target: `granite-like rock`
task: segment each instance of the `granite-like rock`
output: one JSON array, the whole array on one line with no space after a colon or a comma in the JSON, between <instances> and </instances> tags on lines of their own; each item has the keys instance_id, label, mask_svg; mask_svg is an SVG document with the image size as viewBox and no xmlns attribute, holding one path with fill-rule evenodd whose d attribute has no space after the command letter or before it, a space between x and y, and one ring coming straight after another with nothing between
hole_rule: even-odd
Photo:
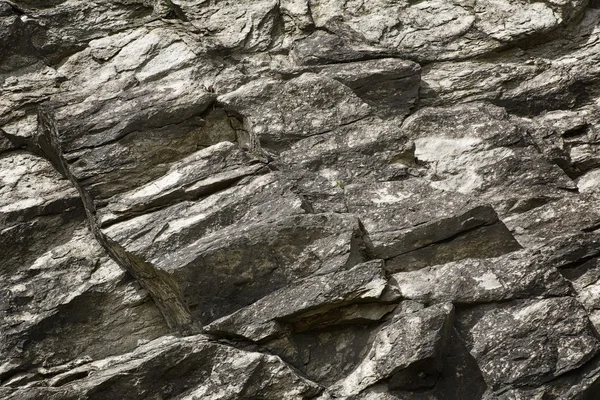
<instances>
[{"instance_id":1,"label":"granite-like rock","mask_svg":"<svg viewBox=\"0 0 600 400\"><path fill-rule=\"evenodd\" d=\"M412 143L402 132L399 126L392 121L382 119L378 117L368 117L361 120L335 128L331 131L299 140L291 145L289 149L281 152L279 160L289 169L298 170L306 170L313 172L331 188L341 189L345 193L352 183L358 182L389 181L407 178L411 173L415 173L414 165L410 164L410 160L404 160L403 156L411 155ZM320 193L326 192L326 188L316 187ZM316 178L309 177L312 182Z\"/></svg>"},{"instance_id":2,"label":"granite-like rock","mask_svg":"<svg viewBox=\"0 0 600 400\"><path fill-rule=\"evenodd\" d=\"M360 62L351 62L319 66L309 69L337 80L349 87L362 99L381 114L385 116L399 116L403 117L415 107L418 100L420 85L420 68L419 64L406 60L390 58L386 59L367 60Z\"/></svg>"},{"instance_id":3,"label":"granite-like rock","mask_svg":"<svg viewBox=\"0 0 600 400\"><path fill-rule=\"evenodd\" d=\"M512 120L504 109L483 103L443 108L425 108L406 119L402 127L409 131L415 142L415 157L428 165L432 186L445 191L453 191L485 199L496 208L501 215L524 211L548 199L566 197L563 192L576 189L576 185L562 169L542 156L526 134L526 126Z\"/></svg>"},{"instance_id":4,"label":"granite-like rock","mask_svg":"<svg viewBox=\"0 0 600 400\"><path fill-rule=\"evenodd\" d=\"M91 234L86 225L81 200L69 181L60 176L45 159L20 151L5 153L0 160L4 173L0 179L2 186L0 193L0 245L2 249L0 261L0 359L0 381L7 386L18 386L48 378L77 365L135 349L139 344L169 332L165 322L149 295L109 257Z\"/></svg>"},{"instance_id":5,"label":"granite-like rock","mask_svg":"<svg viewBox=\"0 0 600 400\"><path fill-rule=\"evenodd\" d=\"M488 205L473 203L470 198L434 189L422 179L411 179L400 181L350 185L344 188L348 210L359 215L369 235L374 256L386 260L386 269L392 272L412 270L424 267L475 256L482 257L493 257L520 249L519 244L498 217L493 208ZM416 204L414 200L422 195L426 200Z\"/></svg>"},{"instance_id":6,"label":"granite-like rock","mask_svg":"<svg viewBox=\"0 0 600 400\"><path fill-rule=\"evenodd\" d=\"M248 305L264 296L297 280L311 275L344 270L364 260L362 239L363 234L356 217L334 214L298 214L278 219L244 225L242 229L232 226L195 238L189 232L182 241L178 239L177 230L187 227L185 220L173 225L175 232L169 232L168 228L157 235L152 233L147 237L138 234L136 239L130 240L130 232L117 225L105 229L107 236L134 260L142 260L136 267L144 274L147 267L150 271L149 280L155 274L174 284L174 294L189 310L191 319L206 323Z\"/></svg>"},{"instance_id":7,"label":"granite-like rock","mask_svg":"<svg viewBox=\"0 0 600 400\"><path fill-rule=\"evenodd\" d=\"M515 215L505 219L505 223L515 236L524 246L534 248L542 245L552 239L597 230L600 225L600 216L596 211L599 199L592 195L583 194L576 197L567 197L541 206L521 214Z\"/></svg>"},{"instance_id":8,"label":"granite-like rock","mask_svg":"<svg viewBox=\"0 0 600 400\"><path fill-rule=\"evenodd\" d=\"M328 132L341 125L346 125L366 117L370 111L370 107L353 93L351 89L335 80L311 73L307 73L288 81L260 80L251 82L235 91L219 97L218 102L229 110L242 116L244 121L244 129L248 132L249 138L248 148L252 151L256 151L262 147L269 150L278 151L285 149L300 139ZM310 119L305 118L310 114Z\"/></svg>"},{"instance_id":9,"label":"granite-like rock","mask_svg":"<svg viewBox=\"0 0 600 400\"><path fill-rule=\"evenodd\" d=\"M424 104L433 105L448 104L488 100L519 115L534 116L545 111L556 110L565 110L593 104L598 92L595 82L598 72L598 36L600 32L598 25L600 14L598 7L592 3L585 9L582 16L550 35L544 36L533 46L517 46L504 52L483 58L474 58L463 61L432 63L423 69L424 90L420 93Z\"/></svg>"}]
</instances>

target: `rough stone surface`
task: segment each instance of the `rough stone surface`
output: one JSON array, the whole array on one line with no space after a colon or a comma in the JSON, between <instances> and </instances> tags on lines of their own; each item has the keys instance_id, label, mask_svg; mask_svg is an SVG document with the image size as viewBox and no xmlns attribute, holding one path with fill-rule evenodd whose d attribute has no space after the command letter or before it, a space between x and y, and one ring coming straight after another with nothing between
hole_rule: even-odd
<instances>
[{"instance_id":1,"label":"rough stone surface","mask_svg":"<svg viewBox=\"0 0 600 400\"><path fill-rule=\"evenodd\" d=\"M422 0L415 1L371 0L0 0L0 399L108 399L191 400L195 399L502 400L579 400L600 398L600 6L599 0Z\"/></svg>"},{"instance_id":2,"label":"rough stone surface","mask_svg":"<svg viewBox=\"0 0 600 400\"><path fill-rule=\"evenodd\" d=\"M86 398L93 399L152 396L158 398L170 397L180 399L223 399L250 398L278 399L282 398L303 399L312 397L321 390L319 386L299 376L278 357L255 352L248 352L213 342L202 336L179 338L165 336L139 347L134 351L77 367L48 379L46 388L26 388L17 390L7 398L38 399L69 399ZM219 362L219 368L212 368L215 362Z\"/></svg>"},{"instance_id":3,"label":"rough stone surface","mask_svg":"<svg viewBox=\"0 0 600 400\"><path fill-rule=\"evenodd\" d=\"M205 328L207 332L215 334L224 334L228 333L240 336L253 341L260 341L280 333L283 329L281 321L290 320L297 320L325 313L337 313L336 308L359 302L377 302L386 288L387 281L383 276L382 261L375 261L369 263L361 264L347 271L331 273L304 279L262 298L246 308L215 321ZM346 316L342 321L350 317Z\"/></svg>"},{"instance_id":4,"label":"rough stone surface","mask_svg":"<svg viewBox=\"0 0 600 400\"><path fill-rule=\"evenodd\" d=\"M425 61L433 60L458 59L486 53L531 36L548 32L577 17L583 11L586 1L570 1L529 3L517 1L484 2L470 1L439 2L434 0L416 3L381 0L366 3L357 1L342 3L332 0L310 0L311 9L316 26L330 29L329 24L335 24L338 29L352 30L369 41L377 43L393 54L412 57Z\"/></svg>"},{"instance_id":5,"label":"rough stone surface","mask_svg":"<svg viewBox=\"0 0 600 400\"><path fill-rule=\"evenodd\" d=\"M466 310L457 316L459 330L464 336L470 352L476 359L486 381L491 389L497 390L506 386L519 386L540 384L566 372L577 368L594 356L600 343L595 330L587 318L581 318L585 313L582 306L572 297L558 297L540 300L517 300L492 309L487 304Z\"/></svg>"},{"instance_id":6,"label":"rough stone surface","mask_svg":"<svg viewBox=\"0 0 600 400\"><path fill-rule=\"evenodd\" d=\"M569 285L553 264L553 260L536 253L524 250L493 258L483 259L467 259L413 271L393 274L391 278L391 285L400 297L427 303L446 301L458 304L472 304L503 301L518 298L525 298L529 296L557 296L571 294L571 289Z\"/></svg>"}]
</instances>

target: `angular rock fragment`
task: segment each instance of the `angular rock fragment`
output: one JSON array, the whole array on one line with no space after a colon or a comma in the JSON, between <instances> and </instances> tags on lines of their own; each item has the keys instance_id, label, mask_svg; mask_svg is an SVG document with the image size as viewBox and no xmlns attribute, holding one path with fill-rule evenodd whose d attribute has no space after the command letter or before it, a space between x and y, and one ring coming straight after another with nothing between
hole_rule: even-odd
<instances>
[{"instance_id":1,"label":"angular rock fragment","mask_svg":"<svg viewBox=\"0 0 600 400\"><path fill-rule=\"evenodd\" d=\"M196 74L213 72L209 61L200 65L195 63L195 48L175 32L165 27L145 27L92 41L87 49L70 58L60 67L59 72L67 78L60 95L53 99L59 124L63 148L65 153L108 144L135 132L154 129L182 123L204 111L212 102L215 95L204 90L201 82L195 79ZM195 123L193 119L183 126L193 132Z\"/></svg>"},{"instance_id":2,"label":"angular rock fragment","mask_svg":"<svg viewBox=\"0 0 600 400\"><path fill-rule=\"evenodd\" d=\"M473 204L468 198L446 192L437 191L422 180L405 180L405 181L370 184L350 185L345 188L348 210L359 215L371 240L374 257L386 259L386 269L393 272L410 270L470 257L492 257L520 249L518 244L490 206ZM427 200L414 202L424 196Z\"/></svg>"},{"instance_id":3,"label":"angular rock fragment","mask_svg":"<svg viewBox=\"0 0 600 400\"><path fill-rule=\"evenodd\" d=\"M247 176L257 174L264 168L263 164L255 162L230 142L223 142L199 151L172 164L163 176L140 187L110 198L106 207L101 209L98 220L101 225L113 222L149 210L167 206L173 203L200 198L225 189Z\"/></svg>"},{"instance_id":4,"label":"angular rock fragment","mask_svg":"<svg viewBox=\"0 0 600 400\"><path fill-rule=\"evenodd\" d=\"M28 153L20 151L4 153L0 158L0 165L6 168L0 178L0 246L2 250L0 261L0 273L7 278L26 266L34 263L36 259L56 246L70 240L70 235L81 225L83 218L83 208L77 192L70 183L54 170L48 161Z\"/></svg>"},{"instance_id":5,"label":"angular rock fragment","mask_svg":"<svg viewBox=\"0 0 600 400\"><path fill-rule=\"evenodd\" d=\"M189 1L176 2L180 5L182 12L191 24L215 42L214 47L224 49L231 49L236 48L260 52L272 48L281 43L282 39L281 35L282 15L279 2L271 0L262 0L256 1L252 0L232 1L229 0L209 3ZM296 20L305 18L301 9L291 3L289 8L297 11Z\"/></svg>"},{"instance_id":6,"label":"angular rock fragment","mask_svg":"<svg viewBox=\"0 0 600 400\"><path fill-rule=\"evenodd\" d=\"M412 143L406 137L396 123L376 117L367 117L353 123L336 128L329 132L309 137L295 142L289 149L281 153L279 160L291 169L297 169L313 171L332 187L337 187L344 190L349 184L366 181L370 182L374 179L378 181L390 181L403 179L416 172L410 159L404 161L403 156L410 158ZM320 187L321 192L326 191Z\"/></svg>"},{"instance_id":7,"label":"angular rock fragment","mask_svg":"<svg viewBox=\"0 0 600 400\"><path fill-rule=\"evenodd\" d=\"M24 222L31 218L38 216L59 213L65 209L79 207L81 203L77 192L68 181L59 175L48 161L38 156L21 151L16 151L0 155L0 169L4 172L0 177L0 222L3 229L20 222Z\"/></svg>"},{"instance_id":8,"label":"angular rock fragment","mask_svg":"<svg viewBox=\"0 0 600 400\"><path fill-rule=\"evenodd\" d=\"M586 96L594 97L598 90L595 79L598 73L598 54L600 29L598 27L600 12L597 7L588 7L581 16L571 24L557 30L551 35L543 36L544 42L528 48L516 48L483 58L473 58L463 61L452 61L429 64L423 68L423 89L420 98L423 105L444 105L485 100L501 106L518 115L531 116L551 110L566 110L588 103Z\"/></svg>"},{"instance_id":9,"label":"angular rock fragment","mask_svg":"<svg viewBox=\"0 0 600 400\"><path fill-rule=\"evenodd\" d=\"M390 388L402 388L405 384L405 379L411 368L416 368L425 374L435 376L439 374L443 366L447 341L452 326L453 308L449 303L430 307L410 314L400 314L396 316L376 334L372 342L370 351L359 365L346 377L331 386L328 390L335 397L340 397L356 395L366 388L386 379Z\"/></svg>"},{"instance_id":10,"label":"angular rock fragment","mask_svg":"<svg viewBox=\"0 0 600 400\"><path fill-rule=\"evenodd\" d=\"M195 65L196 55L193 48L180 36L168 29L160 28L140 28L135 30L92 41L86 50L78 53L62 64L58 73L66 79L59 92L45 108L46 119L51 120L56 130L52 152L60 154L71 174L91 196L95 200L103 199L146 183L163 175L168 169L168 163L187 156L206 144L207 130L216 128L209 117L200 117L217 96L206 91L196 77L204 67L206 72L212 71L210 63L202 67Z\"/></svg>"},{"instance_id":11,"label":"angular rock fragment","mask_svg":"<svg viewBox=\"0 0 600 400\"><path fill-rule=\"evenodd\" d=\"M156 210L148 210L141 215L102 229L105 233L119 242L125 244L132 250L152 256L189 245L200 238L231 226L247 223L261 222L265 218L271 219L305 213L301 199L289 190L285 182L276 174L267 174L255 177L249 176L244 182L232 182L230 188L214 188L215 192L194 201L182 199L178 197L171 198L172 204L167 201L163 207ZM206 180L188 187L175 186L174 190L183 192L203 187ZM122 198L129 196L133 198L131 203L140 198L136 194L146 189L142 188L130 193L124 194ZM115 205L108 203L107 209L118 209L121 205L118 198ZM151 183L146 190L157 190L157 186ZM243 167L234 171L244 170L249 167ZM227 173L221 176L227 177ZM226 185L230 183L225 180Z\"/></svg>"},{"instance_id":12,"label":"angular rock fragment","mask_svg":"<svg viewBox=\"0 0 600 400\"><path fill-rule=\"evenodd\" d=\"M24 152L11 152L3 155L0 161L5 166L0 193L0 301L0 360L0 380L11 387L46 378L73 366L69 364L75 360L83 363L134 349L141 342L153 339L167 332L167 326L148 294L109 258L93 237L85 222L81 200L72 185L54 170L48 161ZM69 337L70 346L65 346L65 337Z\"/></svg>"},{"instance_id":13,"label":"angular rock fragment","mask_svg":"<svg viewBox=\"0 0 600 400\"><path fill-rule=\"evenodd\" d=\"M270 294L264 297L251 305L232 314L215 321L206 327L205 331L209 333L240 336L253 341L262 341L285 332L285 323L305 319L304 328L310 324L310 320L324 313L336 313L338 308L354 303L376 302L381 296L386 288L387 282L383 275L382 261L373 261L364 264L360 264L349 270L331 273L307 278Z\"/></svg>"},{"instance_id":14,"label":"angular rock fragment","mask_svg":"<svg viewBox=\"0 0 600 400\"><path fill-rule=\"evenodd\" d=\"M547 257L530 251L523 250L498 257L483 259L467 259L436 266L424 268L417 271L402 272L392 275L391 284L398 292L400 297L426 303L449 302L456 304L474 304L488 302L496 302L533 296L565 296L571 293L570 286Z\"/></svg>"},{"instance_id":15,"label":"angular rock fragment","mask_svg":"<svg viewBox=\"0 0 600 400\"><path fill-rule=\"evenodd\" d=\"M84 48L89 41L99 37L108 36L123 30L135 28L151 21L149 13L144 12L144 2L129 3L127 7L115 7L105 3L94 4L88 3L77 4L58 0L49 2L23 1L14 4L3 2L0 17L2 21L3 34L0 38L0 54L4 61L0 71L4 72L26 67L39 61L45 61L46 65L54 65L70 55Z\"/></svg>"},{"instance_id":16,"label":"angular rock fragment","mask_svg":"<svg viewBox=\"0 0 600 400\"><path fill-rule=\"evenodd\" d=\"M255 352L248 352L208 341L204 336L193 336L182 338L165 336L139 347L134 351L79 367L50 379L46 383L48 387L17 390L12 396L23 399L74 399L84 397L90 399L123 398L141 398L149 396L190 400L195 398L216 399L262 398L267 399L308 399L318 394L321 390L319 386L297 374L277 357Z\"/></svg>"},{"instance_id":17,"label":"angular rock fragment","mask_svg":"<svg viewBox=\"0 0 600 400\"><path fill-rule=\"evenodd\" d=\"M557 6L552 2L542 2L534 4L508 1L489 3L444 2L432 1L414 4L401 2L375 1L368 4L358 3L340 3L333 0L311 0L311 11L317 27L328 27L330 23L340 19L348 28L369 41L378 43L397 54L409 55L417 59L428 61L471 57L489 52L528 36L548 32L577 17L584 9L586 2L582 1L569 3L566 7Z\"/></svg>"},{"instance_id":18,"label":"angular rock fragment","mask_svg":"<svg viewBox=\"0 0 600 400\"><path fill-rule=\"evenodd\" d=\"M184 218L183 223L175 224L174 229L165 231L165 225L154 226L157 231L150 238L140 235L140 230L146 234L148 227L136 225L139 221L129 221L123 226L116 226L116 239L100 230L97 209L103 202L93 199L93 193L87 192L90 188L73 173L58 142L60 137L56 122L49 110L43 109L39 113L40 129L34 143L40 150L52 160L56 166L71 179L81 193L89 220L96 237L110 254L122 267L127 269L150 292L171 328L184 332L193 331L197 329L177 282L162 269L154 267L148 260L152 254L136 254L126 249L118 240L118 234L130 233L134 230L140 246L152 246L157 234L162 234L163 242L167 242L165 247L170 247L167 239L173 235L177 236L183 230L189 231L200 223L199 234L206 233L206 214L199 215L195 218ZM212 165L211 157L218 159L224 156L231 156L230 160L222 162L221 166L230 165L251 164L249 159L232 145L225 144L208 149L195 156L198 160ZM219 179L214 179L217 183L217 187L211 187L211 181L195 181L193 175L176 182L171 182L171 189L182 186L181 190L185 190L186 184L192 183L187 189L194 195L201 195L205 192L219 189ZM239 217L261 214L260 207L269 208L267 204L273 200L267 197L264 204L244 204L238 212ZM167 177L163 181L137 191L138 199L148 192L168 190L170 185L164 182L178 176L177 171ZM199 207L207 206L222 214L227 211L214 206L214 197ZM234 179L255 172L260 168L250 168L233 175ZM178 248L184 248L199 237L191 235L185 243L178 243ZM280 202L279 206L284 208L284 213L294 212L294 206L287 208L285 203ZM143 216L142 220L152 228L156 221ZM218 222L214 228L226 226L232 223L228 218L223 222ZM255 185L254 189L261 190L271 182L263 182L263 184ZM295 196L291 201L301 210L301 206ZM127 205L120 211L135 211L135 199L132 205L134 210L128 210ZM202 169L200 165L195 174L201 174L197 177L202 178ZM173 210L167 208L166 212L173 220ZM226 198L227 193L220 193L217 199ZM167 196L166 202L176 200ZM222 184L228 184L226 175ZM115 211L119 211L118 198ZM182 207L175 204L175 211ZM109 220L117 218L109 215ZM111 186L110 190L115 190L115 186ZM160 249L151 248L153 252ZM188 159L179 164L185 164ZM151 204L141 208L152 206Z\"/></svg>"},{"instance_id":19,"label":"angular rock fragment","mask_svg":"<svg viewBox=\"0 0 600 400\"><path fill-rule=\"evenodd\" d=\"M595 107L584 107L577 110L563 110L551 111L535 117L531 119L531 129L534 139L547 158L564 170L571 178L576 179L588 172L594 172L593 170L600 165L600 161L596 154L597 144L596 133L600 123L600 116ZM581 192L586 192L593 185L592 174L586 179L578 179L578 186Z\"/></svg>"},{"instance_id":20,"label":"angular rock fragment","mask_svg":"<svg viewBox=\"0 0 600 400\"><path fill-rule=\"evenodd\" d=\"M298 65L311 65L341 63L358 61L384 57L389 55L389 51L379 46L369 43L361 37L352 33L351 31L341 28L333 32L325 30L317 30L307 37L295 41L292 46L291 53L292 58Z\"/></svg>"},{"instance_id":21,"label":"angular rock fragment","mask_svg":"<svg viewBox=\"0 0 600 400\"><path fill-rule=\"evenodd\" d=\"M11 140L16 148L23 144L23 139L31 138L37 129L36 110L37 105L59 91L59 86L62 78L55 69L41 62L39 62L19 73L19 77L9 76L4 79L0 92L0 123L5 136Z\"/></svg>"},{"instance_id":22,"label":"angular rock fragment","mask_svg":"<svg viewBox=\"0 0 600 400\"><path fill-rule=\"evenodd\" d=\"M337 80L349 87L362 99L372 107L385 116L397 116L404 117L415 106L418 99L420 84L420 66L414 62L397 59L381 59L347 63L314 68L321 74Z\"/></svg>"},{"instance_id":23,"label":"angular rock fragment","mask_svg":"<svg viewBox=\"0 0 600 400\"><path fill-rule=\"evenodd\" d=\"M0 379L9 386L17 386L51 377L59 372L72 368L69 364L74 360L83 363L132 350L141 344L168 332L168 327L148 293L129 277L107 256L82 225L69 242L56 247L38 259L33 264L14 275L2 286L6 294L2 296L4 320L0 327L2 334L0 349L4 361L0 366ZM64 345L65 337L69 337L69 346Z\"/></svg>"},{"instance_id":24,"label":"angular rock fragment","mask_svg":"<svg viewBox=\"0 0 600 400\"><path fill-rule=\"evenodd\" d=\"M568 274L568 269L575 269L589 261L597 257L600 253L600 238L597 232L588 232L586 233L579 233L571 235L564 235L558 236L547 241L544 245L539 248L539 252L545 256L549 262L557 268L564 274Z\"/></svg>"},{"instance_id":25,"label":"angular rock fragment","mask_svg":"<svg viewBox=\"0 0 600 400\"><path fill-rule=\"evenodd\" d=\"M537 248L552 239L587 232L595 232L600 226L600 216L597 205L599 201L594 195L581 195L574 197L567 197L544 205L524 213L509 217L504 220L507 226L519 241L526 247Z\"/></svg>"},{"instance_id":26,"label":"angular rock fragment","mask_svg":"<svg viewBox=\"0 0 600 400\"><path fill-rule=\"evenodd\" d=\"M411 373L406 375L406 385L402 388L391 388L384 382L371 386L352 398L362 400L390 400L457 399L473 400L485 398L487 386L475 361L464 346L454 329L452 329L447 346L447 354L445 358L442 372L438 375L428 375L418 368L412 369Z\"/></svg>"},{"instance_id":27,"label":"angular rock fragment","mask_svg":"<svg viewBox=\"0 0 600 400\"><path fill-rule=\"evenodd\" d=\"M577 187L561 168L545 159L534 146L528 143L522 127L511 120L504 109L486 104L477 104L433 109L425 108L408 118L402 125L409 137L414 137L415 145L415 157L429 166L431 185L438 189L476 196L486 200L496 208L501 215L528 210L549 199L564 197L566 190L573 190Z\"/></svg>"},{"instance_id":28,"label":"angular rock fragment","mask_svg":"<svg viewBox=\"0 0 600 400\"><path fill-rule=\"evenodd\" d=\"M355 217L332 214L305 214L245 225L242 229L234 225L203 236L189 236L180 242L176 233L167 231L161 236L130 240L128 231L117 225L105 229L107 236L134 257L143 259L152 269L168 275L177 285L181 298L191 310L193 316L203 322L211 321L250 304L269 293L307 276L347 269L364 260L363 234Z\"/></svg>"},{"instance_id":29,"label":"angular rock fragment","mask_svg":"<svg viewBox=\"0 0 600 400\"><path fill-rule=\"evenodd\" d=\"M581 399L590 400L597 397L600 381L600 358L596 356L577 370L576 373L566 373L549 382L534 388L525 387L510 389L497 394L490 390L484 395L483 399L495 399L506 400L513 399L542 398Z\"/></svg>"},{"instance_id":30,"label":"angular rock fragment","mask_svg":"<svg viewBox=\"0 0 600 400\"><path fill-rule=\"evenodd\" d=\"M516 300L507 303L486 305L469 308L457 313L457 327L478 364L489 387L495 391L508 387L531 386L541 384L579 367L592 358L600 348L600 341L581 304L571 297L557 297L545 299Z\"/></svg>"},{"instance_id":31,"label":"angular rock fragment","mask_svg":"<svg viewBox=\"0 0 600 400\"><path fill-rule=\"evenodd\" d=\"M600 323L600 305L598 293L600 289L600 267L598 258L600 254L600 239L597 233L591 232L556 238L550 241L541 248L540 252L547 255L552 263L556 266L564 277L571 282L577 300L582 304L589 314L590 320L598 330Z\"/></svg>"},{"instance_id":32,"label":"angular rock fragment","mask_svg":"<svg viewBox=\"0 0 600 400\"><path fill-rule=\"evenodd\" d=\"M362 360L369 350L370 337L377 328L377 324L361 323L348 325L328 326L324 329L318 329L305 332L297 332L260 344L270 352L279 356L284 360L302 372L312 380L324 386L329 386L351 372Z\"/></svg>"},{"instance_id":33,"label":"angular rock fragment","mask_svg":"<svg viewBox=\"0 0 600 400\"><path fill-rule=\"evenodd\" d=\"M287 81L280 81L265 79L254 81L232 92L218 98L218 102L227 109L237 113L244 117L244 127L250 136L248 147L254 151L262 147L277 151L286 149L297 140L327 132L341 125L346 125L369 115L370 107L354 94L350 88L332 79L309 73Z\"/></svg>"}]
</instances>

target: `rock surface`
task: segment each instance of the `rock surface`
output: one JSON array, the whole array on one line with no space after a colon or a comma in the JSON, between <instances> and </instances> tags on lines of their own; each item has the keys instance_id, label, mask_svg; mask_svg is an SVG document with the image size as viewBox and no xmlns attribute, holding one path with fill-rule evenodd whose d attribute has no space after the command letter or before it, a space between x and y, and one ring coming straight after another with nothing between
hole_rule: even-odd
<instances>
[{"instance_id":1,"label":"rock surface","mask_svg":"<svg viewBox=\"0 0 600 400\"><path fill-rule=\"evenodd\" d=\"M275 399L424 400L595 399L600 397L600 49L600 2L579 0L499 1L175 0L0 0L0 399Z\"/></svg>"}]
</instances>

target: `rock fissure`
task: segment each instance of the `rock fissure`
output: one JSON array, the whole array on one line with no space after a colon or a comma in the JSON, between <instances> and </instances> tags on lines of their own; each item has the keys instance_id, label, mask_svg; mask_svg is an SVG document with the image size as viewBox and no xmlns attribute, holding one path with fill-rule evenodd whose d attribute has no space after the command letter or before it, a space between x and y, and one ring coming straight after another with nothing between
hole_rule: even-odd
<instances>
[{"instance_id":1,"label":"rock fissure","mask_svg":"<svg viewBox=\"0 0 600 400\"><path fill-rule=\"evenodd\" d=\"M202 328L193 321L189 310L184 301L177 283L170 278L165 273L158 271L150 264L129 253L119 245L104 234L101 230L97 220L97 214L95 205L89 194L82 187L70 171L62 155L62 150L58 142L59 137L54 116L52 110L42 105L38 112L38 131L32 145L48 158L59 172L69 179L77 190L83 203L90 229L100 244L117 264L127 271L150 293L170 328L182 334L192 334Z\"/></svg>"}]
</instances>

